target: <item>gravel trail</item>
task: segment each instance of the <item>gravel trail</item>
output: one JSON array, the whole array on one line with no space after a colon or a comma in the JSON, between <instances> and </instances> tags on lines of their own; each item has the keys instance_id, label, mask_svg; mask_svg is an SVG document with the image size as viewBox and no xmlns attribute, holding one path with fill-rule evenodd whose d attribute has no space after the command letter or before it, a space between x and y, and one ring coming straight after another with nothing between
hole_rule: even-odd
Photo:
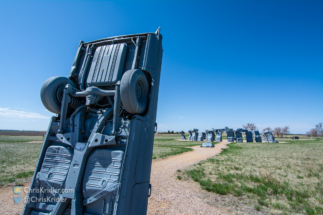
<instances>
[{"instance_id":1,"label":"gravel trail","mask_svg":"<svg viewBox=\"0 0 323 215\"><path fill-rule=\"evenodd\" d=\"M152 193L148 203L148 214L152 215L153 214L226 214L231 213L224 208L218 208L208 205L202 196L207 196L206 191L201 190L200 186L197 182L177 180L177 170L182 169L220 153L223 148L227 148L228 141L224 140L223 142L216 144L214 148L202 148L199 146L192 147L193 151L158 160L154 160L152 163L151 182L152 186Z\"/></svg>"}]
</instances>

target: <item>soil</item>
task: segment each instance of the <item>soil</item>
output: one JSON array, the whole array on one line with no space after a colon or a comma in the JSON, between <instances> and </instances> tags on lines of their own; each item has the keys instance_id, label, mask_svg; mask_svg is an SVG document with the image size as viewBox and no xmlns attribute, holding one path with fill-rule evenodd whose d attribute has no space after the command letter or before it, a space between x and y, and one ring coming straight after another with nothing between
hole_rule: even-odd
<instances>
[{"instance_id":1,"label":"soil","mask_svg":"<svg viewBox=\"0 0 323 215\"><path fill-rule=\"evenodd\" d=\"M152 166L151 179L152 193L148 203L148 214L228 214L232 212L224 208L219 208L206 204L212 196L207 192L201 189L199 183L188 180L188 181L177 180L177 170L182 169L220 153L222 149L227 147L228 142L226 141L216 144L214 148L203 148L199 146L192 147L193 151L169 157L164 159L153 161Z\"/></svg>"},{"instance_id":2,"label":"soil","mask_svg":"<svg viewBox=\"0 0 323 215\"><path fill-rule=\"evenodd\" d=\"M43 143L45 141L28 141L30 142L25 142L28 143Z\"/></svg>"},{"instance_id":3,"label":"soil","mask_svg":"<svg viewBox=\"0 0 323 215\"><path fill-rule=\"evenodd\" d=\"M22 214L23 209L24 205L24 199L25 199L27 195L28 194L24 192L24 188L27 187L26 190L28 191L30 184L31 183L27 183L22 185L21 186L23 190L19 195L15 194L14 194L13 190L14 186L5 186L0 188L0 214L3 215L17 215ZM16 197L17 198L18 196L22 196L22 199L20 203L16 204L14 204L14 199L12 198Z\"/></svg>"}]
</instances>

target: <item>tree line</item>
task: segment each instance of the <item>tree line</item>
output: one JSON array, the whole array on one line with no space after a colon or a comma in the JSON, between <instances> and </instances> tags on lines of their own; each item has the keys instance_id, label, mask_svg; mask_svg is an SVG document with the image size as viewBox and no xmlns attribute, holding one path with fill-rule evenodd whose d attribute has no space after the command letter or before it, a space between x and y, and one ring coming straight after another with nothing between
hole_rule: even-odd
<instances>
[{"instance_id":1,"label":"tree line","mask_svg":"<svg viewBox=\"0 0 323 215\"><path fill-rule=\"evenodd\" d=\"M269 127L264 128L262 131L262 133L266 130L271 130L276 137L286 137L289 133L290 135L290 131L289 126L286 126L282 127L277 127L273 129L272 129ZM257 126L253 123L246 123L248 124L241 126L245 129L247 129L251 131L259 130Z\"/></svg>"},{"instance_id":2,"label":"tree line","mask_svg":"<svg viewBox=\"0 0 323 215\"><path fill-rule=\"evenodd\" d=\"M318 123L317 126L316 124L314 129L313 127L310 131L306 132L306 136L309 137L323 137L323 127L322 123Z\"/></svg>"}]
</instances>

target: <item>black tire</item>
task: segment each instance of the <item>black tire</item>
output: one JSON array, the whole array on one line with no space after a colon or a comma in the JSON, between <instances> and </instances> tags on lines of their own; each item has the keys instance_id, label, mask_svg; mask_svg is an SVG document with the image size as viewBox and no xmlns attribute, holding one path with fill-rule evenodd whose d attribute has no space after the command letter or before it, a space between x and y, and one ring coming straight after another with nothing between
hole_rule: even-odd
<instances>
[{"instance_id":1,"label":"black tire","mask_svg":"<svg viewBox=\"0 0 323 215\"><path fill-rule=\"evenodd\" d=\"M41 89L41 94L40 92L42 102L46 109L53 113L60 114L61 108L62 94L66 84L71 84L75 88L75 84L69 79L65 77L61 77L57 76L56 77L52 77L45 81Z\"/></svg>"},{"instance_id":2,"label":"black tire","mask_svg":"<svg viewBox=\"0 0 323 215\"><path fill-rule=\"evenodd\" d=\"M145 75L141 70L137 69L133 70L128 71L122 76L120 90L121 100L126 111L132 114L142 114L145 110L148 104L149 92L149 87L147 79Z\"/></svg>"}]
</instances>

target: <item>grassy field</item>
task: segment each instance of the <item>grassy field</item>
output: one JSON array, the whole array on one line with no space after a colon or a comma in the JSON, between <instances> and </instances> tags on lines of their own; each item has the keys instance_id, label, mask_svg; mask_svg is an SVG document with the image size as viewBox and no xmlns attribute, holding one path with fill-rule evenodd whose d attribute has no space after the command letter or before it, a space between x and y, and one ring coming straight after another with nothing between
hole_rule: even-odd
<instances>
[{"instance_id":1,"label":"grassy field","mask_svg":"<svg viewBox=\"0 0 323 215\"><path fill-rule=\"evenodd\" d=\"M231 203L230 207L243 211L243 207L249 207L249 213L270 214L323 214L323 139L303 140L285 140L286 143L230 143L229 149L225 149L222 153L178 173L185 179L191 178L195 181L199 182L202 188L208 191L222 195L222 198L230 198ZM220 200L216 205L223 204ZM250 213L250 207L254 210ZM222 206L228 206L228 203Z\"/></svg>"},{"instance_id":2,"label":"grassy field","mask_svg":"<svg viewBox=\"0 0 323 215\"><path fill-rule=\"evenodd\" d=\"M42 143L25 143L32 141L39 141L43 140L43 136L12 136L0 135L0 186L5 184L12 183L16 183L18 184L24 181L29 177L32 176L35 168L42 145Z\"/></svg>"},{"instance_id":3,"label":"grassy field","mask_svg":"<svg viewBox=\"0 0 323 215\"><path fill-rule=\"evenodd\" d=\"M24 181L29 177L33 175L34 170L38 160L39 154L43 143L0 143L0 186L6 184L15 182L14 183L18 184Z\"/></svg>"},{"instance_id":4,"label":"grassy field","mask_svg":"<svg viewBox=\"0 0 323 215\"><path fill-rule=\"evenodd\" d=\"M179 141L175 139L181 139L181 135L176 134L172 134L168 135L169 134L165 135L157 135L155 136L153 154L153 159L162 158L169 156L184 153L182 152L192 151L192 149L187 147L190 147L201 144L201 142L195 142ZM187 137L188 139L188 134Z\"/></svg>"},{"instance_id":5,"label":"grassy field","mask_svg":"<svg viewBox=\"0 0 323 215\"><path fill-rule=\"evenodd\" d=\"M0 143L13 143L24 142L37 141L41 141L43 140L43 136L12 136L4 135L0 135Z\"/></svg>"},{"instance_id":6,"label":"grassy field","mask_svg":"<svg viewBox=\"0 0 323 215\"><path fill-rule=\"evenodd\" d=\"M29 180L33 173L38 160L39 154L42 147L42 143L25 143L31 141L38 141L42 140L43 136L6 136L2 135L0 138L0 186L11 183L18 184ZM193 150L187 147L194 146L200 144L199 142L193 142L177 141L174 139L180 139L182 135L157 135L154 142L153 159L163 158L169 156L179 154L185 152Z\"/></svg>"}]
</instances>

